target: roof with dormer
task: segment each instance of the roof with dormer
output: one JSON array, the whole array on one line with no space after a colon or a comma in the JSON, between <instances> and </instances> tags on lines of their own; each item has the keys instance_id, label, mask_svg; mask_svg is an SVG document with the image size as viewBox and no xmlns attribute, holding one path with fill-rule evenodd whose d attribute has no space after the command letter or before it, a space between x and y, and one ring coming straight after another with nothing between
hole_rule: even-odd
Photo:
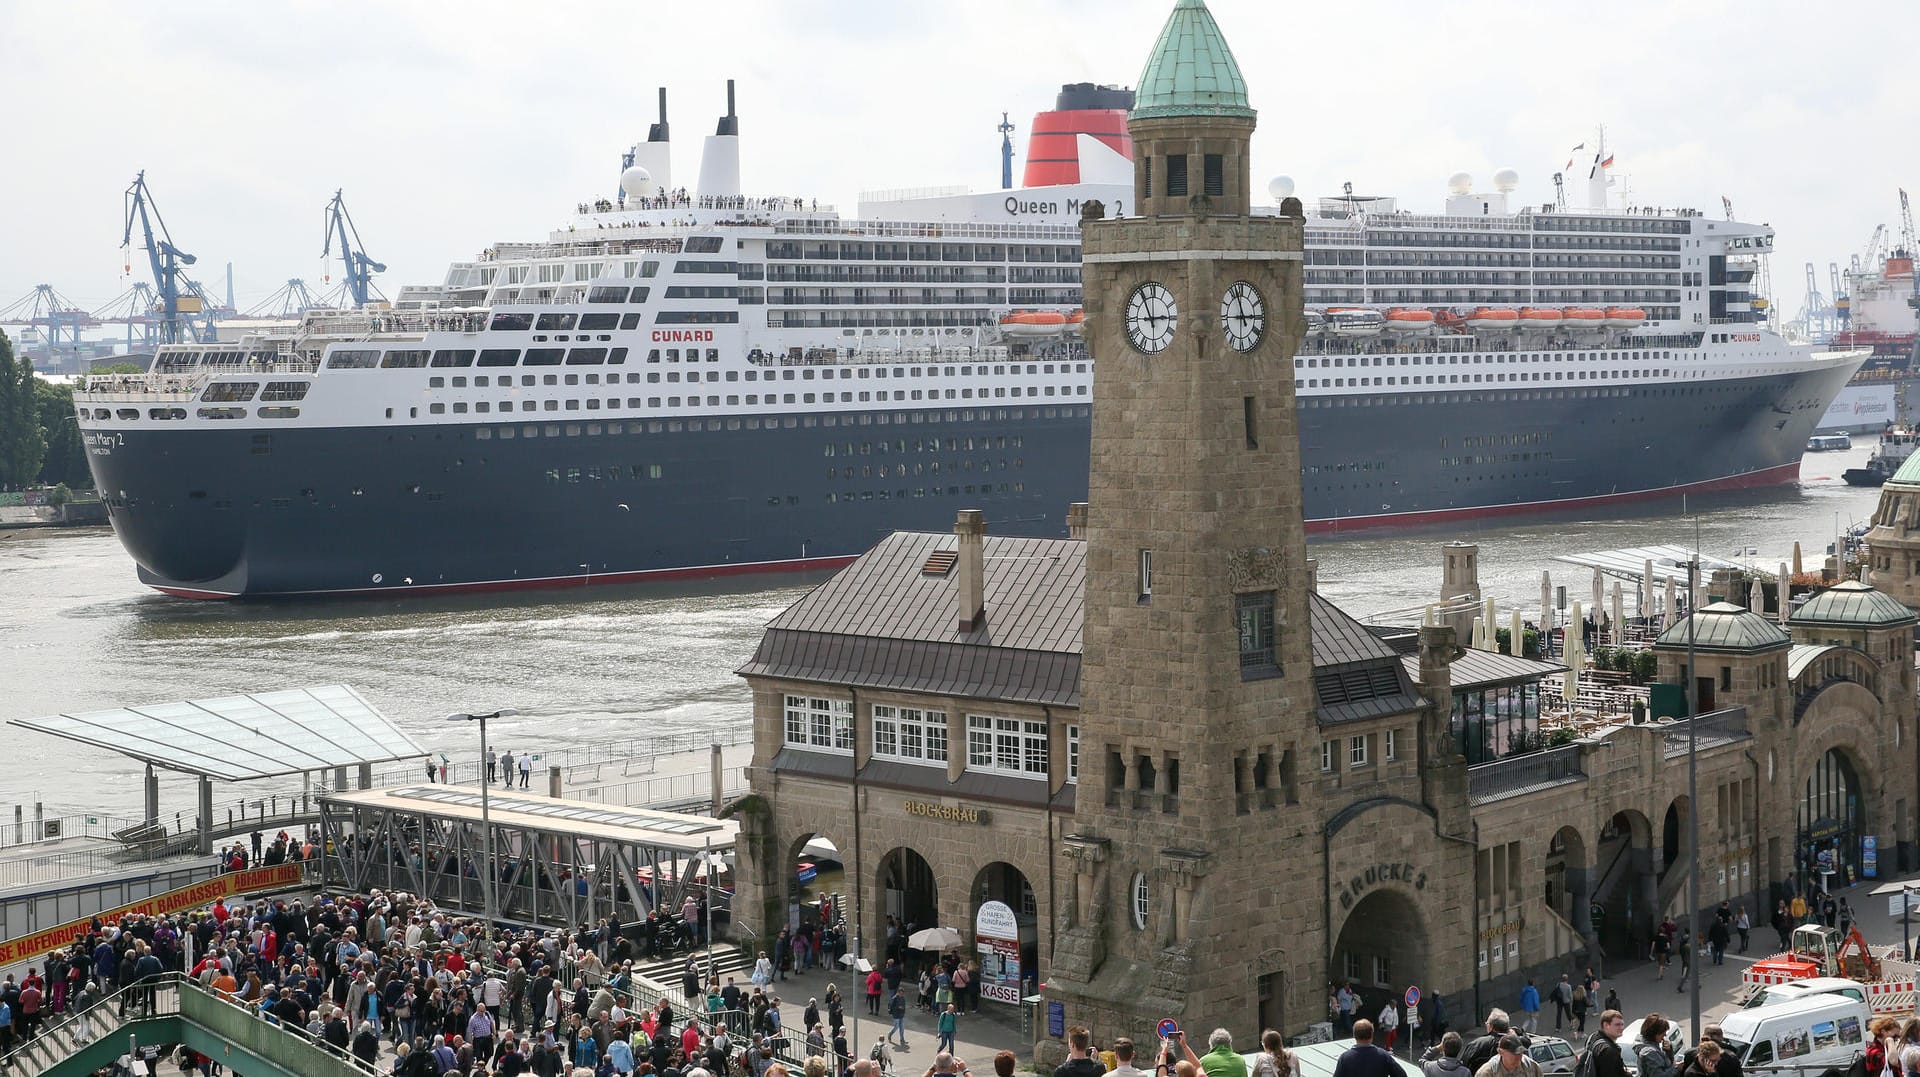
<instances>
[{"instance_id":1,"label":"roof with dormer","mask_svg":"<svg viewBox=\"0 0 1920 1077\"><path fill-rule=\"evenodd\" d=\"M1880 628L1913 625L1918 619L1912 610L1893 598L1859 581L1847 580L1814 594L1789 620L1790 626L1810 626L1817 625Z\"/></svg>"},{"instance_id":2,"label":"roof with dormer","mask_svg":"<svg viewBox=\"0 0 1920 1077\"><path fill-rule=\"evenodd\" d=\"M1245 82L1229 46L1203 0L1178 0L1156 43L1137 84L1132 119L1179 116L1217 116L1254 117L1255 111L1249 106Z\"/></svg>"},{"instance_id":3,"label":"roof with dormer","mask_svg":"<svg viewBox=\"0 0 1920 1077\"><path fill-rule=\"evenodd\" d=\"M1664 630L1654 646L1664 649L1685 649L1689 644L1689 624L1693 625L1693 645L1697 650L1724 653L1755 653L1791 647L1790 636L1771 621L1741 606L1727 602L1718 602L1706 606Z\"/></svg>"}]
</instances>

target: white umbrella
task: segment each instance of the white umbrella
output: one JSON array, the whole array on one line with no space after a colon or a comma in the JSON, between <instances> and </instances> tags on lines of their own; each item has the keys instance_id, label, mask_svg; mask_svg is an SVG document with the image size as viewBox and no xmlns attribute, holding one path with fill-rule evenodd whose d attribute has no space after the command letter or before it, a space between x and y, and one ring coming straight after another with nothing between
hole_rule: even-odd
<instances>
[{"instance_id":1,"label":"white umbrella","mask_svg":"<svg viewBox=\"0 0 1920 1077\"><path fill-rule=\"evenodd\" d=\"M839 961L839 965L852 967L856 971L863 973L872 971L872 966L869 960L851 953L842 955Z\"/></svg>"},{"instance_id":2,"label":"white umbrella","mask_svg":"<svg viewBox=\"0 0 1920 1077\"><path fill-rule=\"evenodd\" d=\"M1613 587L1611 597L1611 622L1612 640L1615 646L1622 646L1624 642L1624 601L1622 584L1616 581Z\"/></svg>"},{"instance_id":3,"label":"white umbrella","mask_svg":"<svg viewBox=\"0 0 1920 1077\"><path fill-rule=\"evenodd\" d=\"M1649 624L1655 601L1655 593L1653 563L1651 559L1643 559L1643 588L1639 597L1638 616Z\"/></svg>"},{"instance_id":4,"label":"white umbrella","mask_svg":"<svg viewBox=\"0 0 1920 1077\"><path fill-rule=\"evenodd\" d=\"M1497 651L1497 634L1498 624L1494 599L1490 597L1485 597L1482 604L1482 617L1485 623L1483 649L1490 651Z\"/></svg>"},{"instance_id":5,"label":"white umbrella","mask_svg":"<svg viewBox=\"0 0 1920 1077\"><path fill-rule=\"evenodd\" d=\"M1543 570L1541 580L1541 614L1539 623L1543 633L1550 631L1553 626L1552 599L1552 591L1549 572Z\"/></svg>"},{"instance_id":6,"label":"white umbrella","mask_svg":"<svg viewBox=\"0 0 1920 1077\"><path fill-rule=\"evenodd\" d=\"M947 927L932 927L915 932L909 937L908 944L910 948L921 950L943 950L957 948L962 944L962 936L957 930Z\"/></svg>"},{"instance_id":7,"label":"white umbrella","mask_svg":"<svg viewBox=\"0 0 1920 1077\"><path fill-rule=\"evenodd\" d=\"M1510 612L1509 643L1508 653L1513 656L1522 656L1524 652L1523 643L1524 633L1523 622L1520 611L1516 609Z\"/></svg>"},{"instance_id":8,"label":"white umbrella","mask_svg":"<svg viewBox=\"0 0 1920 1077\"><path fill-rule=\"evenodd\" d=\"M1670 576L1666 578L1665 593L1665 600L1662 623L1664 627L1669 627L1677 622L1675 599L1675 579Z\"/></svg>"},{"instance_id":9,"label":"white umbrella","mask_svg":"<svg viewBox=\"0 0 1920 1077\"><path fill-rule=\"evenodd\" d=\"M1486 650L1486 624L1482 617L1476 615L1472 620L1471 649Z\"/></svg>"},{"instance_id":10,"label":"white umbrella","mask_svg":"<svg viewBox=\"0 0 1920 1077\"><path fill-rule=\"evenodd\" d=\"M1604 585L1601 571L1597 566L1593 572L1592 588L1593 596L1592 608L1598 617L1602 609L1604 597Z\"/></svg>"}]
</instances>

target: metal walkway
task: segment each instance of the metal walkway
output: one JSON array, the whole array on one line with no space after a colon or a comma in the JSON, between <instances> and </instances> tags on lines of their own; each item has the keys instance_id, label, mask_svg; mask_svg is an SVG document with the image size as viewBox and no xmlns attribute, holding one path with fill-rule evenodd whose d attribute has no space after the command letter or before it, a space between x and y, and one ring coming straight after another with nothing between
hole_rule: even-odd
<instances>
[{"instance_id":1,"label":"metal walkway","mask_svg":"<svg viewBox=\"0 0 1920 1077\"><path fill-rule=\"evenodd\" d=\"M310 1038L304 1032L261 1019L255 1010L224 1000L196 981L174 974L125 989L81 1014L68 1013L0 1060L0 1071L11 1077L83 1077L109 1065L128 1052L129 1036L140 1046L183 1044L248 1077L371 1077L377 1071Z\"/></svg>"}]
</instances>

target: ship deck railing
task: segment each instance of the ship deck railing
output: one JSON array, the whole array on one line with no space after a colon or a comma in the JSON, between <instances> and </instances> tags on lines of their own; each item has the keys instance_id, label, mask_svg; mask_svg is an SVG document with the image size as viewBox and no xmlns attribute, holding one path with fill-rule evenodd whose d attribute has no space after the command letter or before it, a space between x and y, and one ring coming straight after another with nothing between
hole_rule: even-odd
<instances>
[{"instance_id":1,"label":"ship deck railing","mask_svg":"<svg viewBox=\"0 0 1920 1077\"><path fill-rule=\"evenodd\" d=\"M1020 224L984 224L957 222L910 222L851 220L816 220L791 218L774 222L773 231L780 235L870 236L906 238L953 239L977 238L999 240L1025 238L1055 240L1080 238L1077 226Z\"/></svg>"},{"instance_id":2,"label":"ship deck railing","mask_svg":"<svg viewBox=\"0 0 1920 1077\"><path fill-rule=\"evenodd\" d=\"M360 339L379 334L443 332L476 334L486 330L488 311L464 309L423 311L367 310L312 314L302 323L301 333L308 336L346 337Z\"/></svg>"}]
</instances>

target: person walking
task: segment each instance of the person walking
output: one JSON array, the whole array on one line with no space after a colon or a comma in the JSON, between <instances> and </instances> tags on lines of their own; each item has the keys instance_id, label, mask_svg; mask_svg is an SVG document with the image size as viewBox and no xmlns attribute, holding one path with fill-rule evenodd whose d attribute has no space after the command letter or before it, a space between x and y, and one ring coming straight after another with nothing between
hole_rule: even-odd
<instances>
[{"instance_id":1,"label":"person walking","mask_svg":"<svg viewBox=\"0 0 1920 1077\"><path fill-rule=\"evenodd\" d=\"M1580 1035L1585 1033L1586 1016L1592 1003L1591 992L1584 979L1580 982L1573 985L1571 1007L1575 1034Z\"/></svg>"},{"instance_id":2,"label":"person walking","mask_svg":"<svg viewBox=\"0 0 1920 1077\"><path fill-rule=\"evenodd\" d=\"M887 1037L890 1043L897 1035L899 1047L903 1050L908 1050L905 1028L905 1020L907 1009L903 988L896 984L888 1004L888 1013L892 1020L892 1025Z\"/></svg>"},{"instance_id":3,"label":"person walking","mask_svg":"<svg viewBox=\"0 0 1920 1077\"><path fill-rule=\"evenodd\" d=\"M1730 930L1728 922L1716 918L1709 930L1708 939L1712 963L1717 966L1724 964L1724 955L1730 943Z\"/></svg>"},{"instance_id":4,"label":"person walking","mask_svg":"<svg viewBox=\"0 0 1920 1077\"><path fill-rule=\"evenodd\" d=\"M1550 992L1550 997L1555 1006L1555 1032L1561 1031L1571 1015L1572 987L1568 975L1563 973L1558 982Z\"/></svg>"},{"instance_id":5,"label":"person walking","mask_svg":"<svg viewBox=\"0 0 1920 1077\"><path fill-rule=\"evenodd\" d=\"M486 751L485 758L487 781L490 785L496 779L497 773L498 757L496 751L490 747Z\"/></svg>"},{"instance_id":6,"label":"person walking","mask_svg":"<svg viewBox=\"0 0 1920 1077\"><path fill-rule=\"evenodd\" d=\"M1739 938L1739 953L1748 953L1752 923L1744 905L1738 907L1734 921L1734 928Z\"/></svg>"},{"instance_id":7,"label":"person walking","mask_svg":"<svg viewBox=\"0 0 1920 1077\"><path fill-rule=\"evenodd\" d=\"M957 1031L957 1011L955 1005L949 1002L939 1016L937 1025L938 1041L936 1050L952 1053L955 1049L955 1038Z\"/></svg>"},{"instance_id":8,"label":"person walking","mask_svg":"<svg viewBox=\"0 0 1920 1077\"><path fill-rule=\"evenodd\" d=\"M1400 1020L1399 1012L1394 1000L1389 998L1379 1015L1377 1026L1383 1049L1390 1054L1394 1053L1397 1040L1397 1034Z\"/></svg>"},{"instance_id":9,"label":"person walking","mask_svg":"<svg viewBox=\"0 0 1920 1077\"><path fill-rule=\"evenodd\" d=\"M1681 931L1675 945L1679 953L1681 965L1679 978L1676 985L1676 992L1683 991L1688 977L1692 972L1693 951L1697 945L1695 938L1691 931ZM1641 1077L1650 1077L1643 1073ZM1645 1026L1643 1022L1643 1036Z\"/></svg>"},{"instance_id":10,"label":"person walking","mask_svg":"<svg viewBox=\"0 0 1920 1077\"><path fill-rule=\"evenodd\" d=\"M532 753L523 750L518 762L520 777L520 788L525 789L529 788L530 784Z\"/></svg>"},{"instance_id":11,"label":"person walking","mask_svg":"<svg viewBox=\"0 0 1920 1077\"><path fill-rule=\"evenodd\" d=\"M1540 995L1533 981L1530 977L1520 992L1519 1005L1522 1015L1521 1030L1529 1034L1537 1033L1538 1029L1538 1018L1541 1005ZM1387 1047L1391 1052L1391 1042Z\"/></svg>"}]
</instances>

